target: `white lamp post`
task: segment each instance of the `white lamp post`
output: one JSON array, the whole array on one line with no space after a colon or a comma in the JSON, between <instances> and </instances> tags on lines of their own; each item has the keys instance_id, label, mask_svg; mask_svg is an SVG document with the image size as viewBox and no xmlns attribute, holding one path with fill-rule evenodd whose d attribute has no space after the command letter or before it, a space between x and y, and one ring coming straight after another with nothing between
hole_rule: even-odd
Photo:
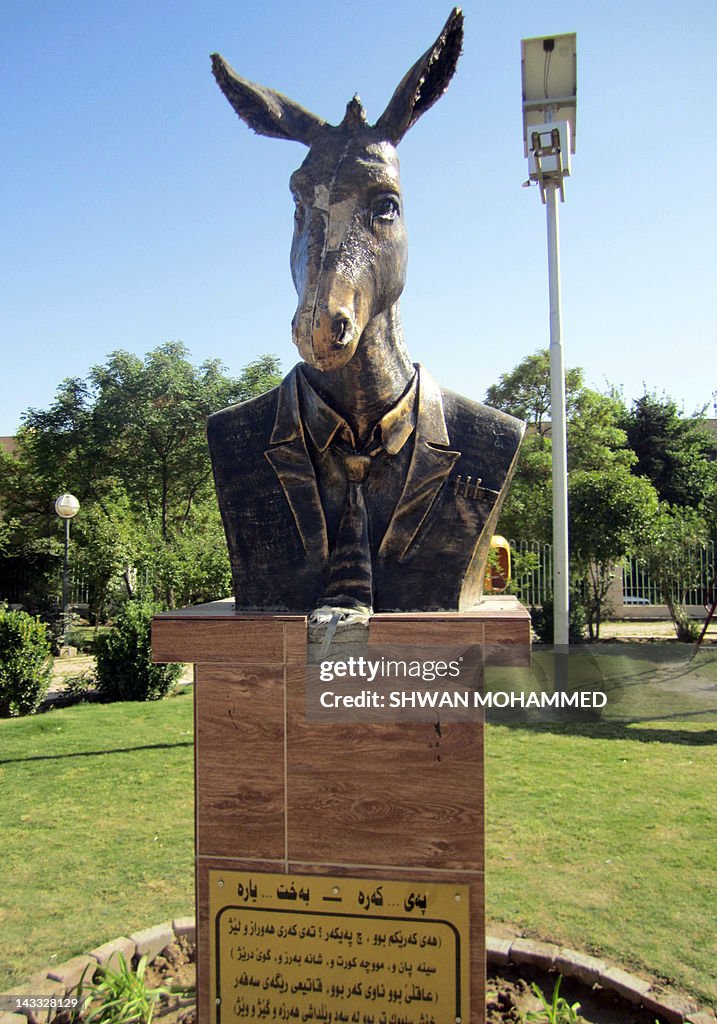
<instances>
[{"instance_id":1,"label":"white lamp post","mask_svg":"<svg viewBox=\"0 0 717 1024\"><path fill-rule=\"evenodd\" d=\"M80 506L78 499L70 493L64 493L58 497L55 503L55 510L58 516L65 521L65 543L63 573L62 596L63 615L62 624L62 647L65 647L69 625L69 556L70 520L78 513Z\"/></svg>"},{"instance_id":2,"label":"white lamp post","mask_svg":"<svg viewBox=\"0 0 717 1024\"><path fill-rule=\"evenodd\" d=\"M550 330L551 432L552 441L554 646L567 647L569 640L569 573L568 548L567 458L565 380L562 332L557 192L565 200L564 180L570 173L570 155L575 152L576 87L576 35L572 33L521 40L524 154L529 159L529 180L526 184L537 183L547 211Z\"/></svg>"}]
</instances>

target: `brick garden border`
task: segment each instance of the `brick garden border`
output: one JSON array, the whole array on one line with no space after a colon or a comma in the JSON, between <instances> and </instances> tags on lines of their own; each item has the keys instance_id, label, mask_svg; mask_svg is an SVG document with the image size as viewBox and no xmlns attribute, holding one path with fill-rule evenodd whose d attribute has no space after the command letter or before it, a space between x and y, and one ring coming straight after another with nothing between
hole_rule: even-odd
<instances>
[{"instance_id":1,"label":"brick garden border","mask_svg":"<svg viewBox=\"0 0 717 1024\"><path fill-rule=\"evenodd\" d=\"M591 989L596 986L660 1018L668 1024L717 1024L717 1018L712 1010L701 1008L691 1000L654 987L652 982L611 965L604 960L550 943L522 937L502 938L488 934L486 938L487 963L500 967L525 965L546 972L553 970ZM122 953L126 961L146 955L150 963L177 938L186 937L193 942L196 938L195 917L181 917L114 939L88 952L35 975L11 994L62 997L72 994L88 967L116 966ZM48 1012L28 1013L0 1012L0 1024L27 1024L27 1017L41 1024L48 1019Z\"/></svg>"},{"instance_id":2,"label":"brick garden border","mask_svg":"<svg viewBox=\"0 0 717 1024\"><path fill-rule=\"evenodd\" d=\"M183 936L194 942L196 938L195 917L181 917L133 933L127 936L120 936L90 951L34 975L28 982L5 994L20 995L45 996L60 998L72 995L86 971L94 966L90 979L99 967L117 968L120 954L128 961L145 955L150 963L168 946L177 939ZM26 1012L0 1012L0 1024L28 1024L28 1020L43 1024L50 1018L49 1010L38 1013L29 1010Z\"/></svg>"},{"instance_id":3,"label":"brick garden border","mask_svg":"<svg viewBox=\"0 0 717 1024\"><path fill-rule=\"evenodd\" d=\"M615 995L633 1005L661 1018L668 1024L715 1024L717 1019L711 1010L699 1007L694 1001L654 987L652 982L614 966L601 959L550 943L522 937L510 939L494 937L488 934L486 938L486 950L488 963L498 966L529 966L545 972L552 970L592 989L596 986Z\"/></svg>"}]
</instances>

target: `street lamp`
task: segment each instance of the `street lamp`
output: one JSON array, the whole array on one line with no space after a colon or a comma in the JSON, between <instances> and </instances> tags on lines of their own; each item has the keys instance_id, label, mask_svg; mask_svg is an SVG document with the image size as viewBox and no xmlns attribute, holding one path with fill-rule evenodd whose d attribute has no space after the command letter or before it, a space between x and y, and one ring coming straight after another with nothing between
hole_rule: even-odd
<instances>
[{"instance_id":1,"label":"street lamp","mask_svg":"<svg viewBox=\"0 0 717 1024\"><path fill-rule=\"evenodd\" d=\"M567 459L565 376L562 331L557 193L565 200L564 179L570 175L570 155L575 152L576 88L576 35L572 33L521 40L524 154L529 160L529 180L525 184L537 183L547 211L550 330L551 435L552 439L554 646L567 647L569 640L569 579L568 546Z\"/></svg>"},{"instance_id":2,"label":"street lamp","mask_svg":"<svg viewBox=\"0 0 717 1024\"><path fill-rule=\"evenodd\" d=\"M62 591L62 605L63 609L62 626L62 647L66 646L70 615L69 610L70 601L69 586L69 556L70 522L78 512L80 507L78 499L70 493L62 493L55 502L55 510L58 516L65 521L65 540L63 574Z\"/></svg>"}]
</instances>

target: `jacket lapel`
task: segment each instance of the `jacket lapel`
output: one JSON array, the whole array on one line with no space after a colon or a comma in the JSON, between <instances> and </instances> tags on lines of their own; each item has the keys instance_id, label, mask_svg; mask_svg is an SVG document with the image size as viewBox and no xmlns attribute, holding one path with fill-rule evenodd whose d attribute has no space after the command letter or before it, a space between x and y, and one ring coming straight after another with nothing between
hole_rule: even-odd
<instances>
[{"instance_id":1,"label":"jacket lapel","mask_svg":"<svg viewBox=\"0 0 717 1024\"><path fill-rule=\"evenodd\" d=\"M326 525L314 469L306 445L301 421L297 390L296 367L280 385L275 421L270 441L271 446L263 453L279 479L296 524L306 554L313 557L319 556L325 562L328 558L328 541Z\"/></svg>"},{"instance_id":2,"label":"jacket lapel","mask_svg":"<svg viewBox=\"0 0 717 1024\"><path fill-rule=\"evenodd\" d=\"M418 404L414 450L403 490L379 550L380 556L400 559L404 557L430 510L444 482L462 453L446 448L450 442L443 412L442 396L438 386L423 368L419 366L419 381Z\"/></svg>"}]
</instances>

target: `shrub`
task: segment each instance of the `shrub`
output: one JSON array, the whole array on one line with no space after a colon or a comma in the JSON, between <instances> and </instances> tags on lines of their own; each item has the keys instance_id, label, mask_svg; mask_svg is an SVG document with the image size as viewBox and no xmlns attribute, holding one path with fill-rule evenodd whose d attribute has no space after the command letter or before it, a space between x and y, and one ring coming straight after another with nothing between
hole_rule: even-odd
<instances>
[{"instance_id":1,"label":"shrub","mask_svg":"<svg viewBox=\"0 0 717 1024\"><path fill-rule=\"evenodd\" d=\"M96 643L97 666L96 670L97 690L102 700L110 701L131 700L139 701L160 699L165 696L181 673L181 665L156 665L151 663L151 620L154 610L151 605L136 601L126 603L111 631L98 637Z\"/></svg>"},{"instance_id":2,"label":"shrub","mask_svg":"<svg viewBox=\"0 0 717 1024\"><path fill-rule=\"evenodd\" d=\"M51 643L46 624L22 611L13 611L0 607L0 717L21 716L35 712L48 689L52 673Z\"/></svg>"},{"instance_id":3,"label":"shrub","mask_svg":"<svg viewBox=\"0 0 717 1024\"><path fill-rule=\"evenodd\" d=\"M77 675L66 678L63 694L68 703L75 704L89 699L93 699L96 693L96 682L94 674L90 669Z\"/></svg>"},{"instance_id":4,"label":"shrub","mask_svg":"<svg viewBox=\"0 0 717 1024\"><path fill-rule=\"evenodd\" d=\"M67 645L76 648L79 653L88 654L94 653L94 648L96 637L93 627L74 627L68 631L65 639Z\"/></svg>"},{"instance_id":5,"label":"shrub","mask_svg":"<svg viewBox=\"0 0 717 1024\"><path fill-rule=\"evenodd\" d=\"M552 597L547 597L544 601L542 607L531 607L530 612L532 625L540 641L547 644L553 644L554 616L554 606ZM577 595L571 594L570 598L569 619L568 631L570 644L578 644L584 642L586 619L584 606Z\"/></svg>"}]
</instances>

